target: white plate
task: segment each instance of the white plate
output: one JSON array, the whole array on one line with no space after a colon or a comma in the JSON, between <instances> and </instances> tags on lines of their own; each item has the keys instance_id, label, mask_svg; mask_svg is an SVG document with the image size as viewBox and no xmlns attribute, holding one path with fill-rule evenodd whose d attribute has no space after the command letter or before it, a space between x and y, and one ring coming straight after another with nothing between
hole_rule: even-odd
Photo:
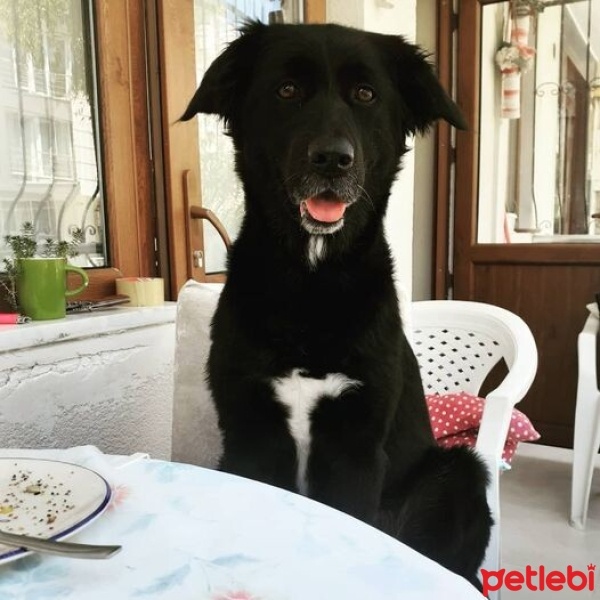
<instances>
[{"instance_id":1,"label":"white plate","mask_svg":"<svg viewBox=\"0 0 600 600\"><path fill-rule=\"evenodd\" d=\"M107 481L94 471L77 465L52 460L19 458L0 458L0 529L6 532L53 539L62 539L88 525L107 508L111 496L111 488ZM30 554L30 551L0 545L0 564Z\"/></svg>"}]
</instances>

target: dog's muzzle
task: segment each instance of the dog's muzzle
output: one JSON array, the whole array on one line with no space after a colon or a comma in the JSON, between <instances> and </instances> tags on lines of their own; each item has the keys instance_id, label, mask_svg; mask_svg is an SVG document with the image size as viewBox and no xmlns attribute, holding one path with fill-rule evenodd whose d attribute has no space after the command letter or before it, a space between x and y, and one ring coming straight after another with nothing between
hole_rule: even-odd
<instances>
[{"instance_id":1,"label":"dog's muzzle","mask_svg":"<svg viewBox=\"0 0 600 600\"><path fill-rule=\"evenodd\" d=\"M356 170L354 147L347 138L340 136L321 136L309 143L307 150L307 174L300 178L299 184L291 194L295 203L299 206L301 226L311 234L321 235L334 233L344 227L344 220L348 207L357 200L361 188Z\"/></svg>"}]
</instances>

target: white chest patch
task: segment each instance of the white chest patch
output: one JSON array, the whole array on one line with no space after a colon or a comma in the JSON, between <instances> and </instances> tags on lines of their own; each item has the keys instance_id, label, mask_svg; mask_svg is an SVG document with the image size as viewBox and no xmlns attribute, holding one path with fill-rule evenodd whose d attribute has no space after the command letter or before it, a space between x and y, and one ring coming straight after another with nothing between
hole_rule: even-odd
<instances>
[{"instance_id":1,"label":"white chest patch","mask_svg":"<svg viewBox=\"0 0 600 600\"><path fill-rule=\"evenodd\" d=\"M307 258L311 268L315 268L319 262L325 258L326 252L326 245L324 236L320 235L311 235L308 240L307 253Z\"/></svg>"},{"instance_id":2,"label":"white chest patch","mask_svg":"<svg viewBox=\"0 0 600 600\"><path fill-rule=\"evenodd\" d=\"M344 391L361 386L361 381L353 380L340 373L327 374L325 378L319 379L302 376L302 369L295 369L288 375L281 378L273 379L272 384L277 400L289 408L288 424L290 432L296 442L297 458L298 462L296 479L299 492L306 495L308 491L306 475L311 440L310 436L311 414L318 400L324 396L339 397Z\"/></svg>"}]
</instances>

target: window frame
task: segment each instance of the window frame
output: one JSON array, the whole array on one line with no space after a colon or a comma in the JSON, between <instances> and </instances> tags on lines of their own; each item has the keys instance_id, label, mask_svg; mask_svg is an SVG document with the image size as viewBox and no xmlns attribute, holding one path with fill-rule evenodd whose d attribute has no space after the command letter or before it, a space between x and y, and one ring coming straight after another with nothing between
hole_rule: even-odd
<instances>
[{"instance_id":1,"label":"window frame","mask_svg":"<svg viewBox=\"0 0 600 600\"><path fill-rule=\"evenodd\" d=\"M115 294L115 278L122 276L157 276L153 179L153 163L150 149L149 112L147 90L145 7L143 0L96 0L92 3L94 19L93 27L94 47L98 80L98 98L101 135L101 168L98 173L103 183L109 267L87 269L91 284L81 298L97 298Z\"/></svg>"},{"instance_id":2,"label":"window frame","mask_svg":"<svg viewBox=\"0 0 600 600\"><path fill-rule=\"evenodd\" d=\"M90 284L78 299L96 299L116 294L115 278L122 276L157 276L155 228L156 217L153 180L153 162L150 147L149 113L147 88L145 6L144 0L88 0L93 16L91 31L92 39L92 59L96 67L98 96L94 101L98 104L101 141L99 176L103 191L109 267L87 269ZM0 309L11 309L7 299L0 294Z\"/></svg>"}]
</instances>

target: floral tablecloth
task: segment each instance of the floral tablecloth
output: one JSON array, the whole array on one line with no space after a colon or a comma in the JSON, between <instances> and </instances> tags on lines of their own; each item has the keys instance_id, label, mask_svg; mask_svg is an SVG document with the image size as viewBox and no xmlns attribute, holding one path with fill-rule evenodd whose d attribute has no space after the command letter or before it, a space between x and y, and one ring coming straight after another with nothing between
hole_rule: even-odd
<instances>
[{"instance_id":1,"label":"floral tablecloth","mask_svg":"<svg viewBox=\"0 0 600 600\"><path fill-rule=\"evenodd\" d=\"M131 599L192 600L363 600L391 599L414 600L479 600L483 597L468 583L401 544L361 522L295 494L222 473L188 465L146 459L140 460L104 456L92 446L62 451L31 451L26 455L74 462L97 470L111 482L114 492L110 508L96 521L70 539L76 542L122 544L123 551L107 561L77 560L35 554L0 566L0 596L1 600L110 600ZM11 451L0 451L0 455L11 455Z\"/></svg>"}]
</instances>

